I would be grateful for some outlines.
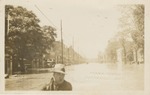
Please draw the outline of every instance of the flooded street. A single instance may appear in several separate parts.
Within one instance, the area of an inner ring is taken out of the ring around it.
[[[70,72],[69,76],[66,78],[72,77],[72,82],[74,85],[74,90],[80,91],[79,90],[85,91],[90,90],[92,90],[91,89],[96,91],[113,90],[144,90],[144,78],[143,65],[124,65],[121,71],[119,68],[118,70],[117,65],[113,65],[99,64],[94,63],[92,64],[86,64],[75,66],[74,71]]]
[[[143,64],[135,65],[136,64],[128,65],[123,65],[121,69],[118,69],[118,66],[115,64],[102,64],[94,63],[90,63],[88,64],[84,64],[67,66],[66,69],[66,74],[65,79],[70,82],[71,82],[73,87],[73,91],[82,91],[84,92],[92,89],[92,91],[115,91],[120,90],[118,91],[131,90],[139,90],[143,91],[144,89],[144,66]],[[23,90],[28,91],[26,90],[35,91],[40,91],[45,84],[49,82],[50,78],[52,77],[52,73],[43,73],[39,74],[27,74],[15,76],[11,76],[10,78],[6,79],[6,91],[11,90]]]

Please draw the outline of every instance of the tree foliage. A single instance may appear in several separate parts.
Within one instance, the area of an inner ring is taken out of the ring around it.
[[[124,40],[120,40],[120,41],[122,45],[123,50],[124,48],[124,59],[125,57],[125,60],[128,55],[127,48],[131,53],[131,51],[133,52],[134,50],[135,54],[136,62],[137,60],[137,52],[141,47],[144,50],[144,5],[125,5],[120,7],[122,8],[121,12],[122,10],[122,17],[120,19],[120,24],[121,28],[120,33],[118,31],[118,37],[119,37]],[[130,42],[128,41],[132,42],[132,45],[130,45],[130,48],[127,43]],[[132,55],[134,56],[133,53]],[[143,52],[144,55],[144,51]]]
[[[5,18],[6,24],[5,22],[6,28],[5,32],[6,34],[6,40],[5,38],[6,47],[11,49],[6,49],[6,53],[8,53],[12,56],[17,56],[18,59],[24,59],[33,60],[34,58],[41,57],[46,51],[48,48],[49,50],[52,45],[52,43],[53,41],[54,43],[56,34],[54,33],[55,29],[54,28],[50,26],[46,26],[42,27],[39,25],[40,20],[37,17],[32,11],[28,11],[27,9],[20,6],[16,7],[15,7],[11,5],[6,5],[5,8]]]
[[[118,41],[114,38],[110,40],[109,41],[107,47],[105,51],[105,52],[107,56],[107,61],[110,62],[116,62],[117,60],[117,50],[119,47]]]
[[[128,35],[132,35],[130,36],[134,42],[135,46],[135,48],[143,48],[144,50],[144,5],[140,5],[136,4],[138,5],[124,5],[120,6],[122,14],[122,16],[119,20],[120,22],[121,32],[124,32],[124,36]]]
[[[135,31],[132,32],[132,38],[135,43],[136,45],[137,43],[138,48],[143,48],[144,50],[144,5],[135,5],[135,9],[133,10],[133,14],[135,27]]]

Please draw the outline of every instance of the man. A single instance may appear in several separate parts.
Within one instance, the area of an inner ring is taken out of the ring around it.
[[[71,91],[72,89],[72,85],[68,82],[65,80],[64,81],[65,73],[65,69],[63,64],[56,64],[53,71],[53,77],[51,78],[50,83],[45,86],[44,87],[42,90],[47,91]]]

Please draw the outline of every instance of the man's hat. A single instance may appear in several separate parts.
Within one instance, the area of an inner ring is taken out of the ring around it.
[[[54,68],[53,67],[53,72],[55,72],[65,74],[65,65],[63,64],[56,64]]]

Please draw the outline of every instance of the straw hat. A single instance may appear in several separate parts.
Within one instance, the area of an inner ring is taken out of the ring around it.
[[[56,64],[54,68],[53,67],[53,72],[55,72],[65,74],[65,65],[63,64]]]

